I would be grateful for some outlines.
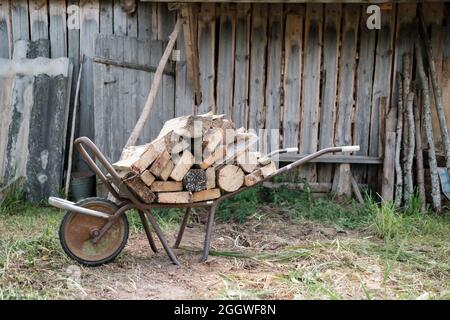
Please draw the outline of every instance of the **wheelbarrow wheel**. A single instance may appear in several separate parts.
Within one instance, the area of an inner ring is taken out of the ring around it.
[[[114,260],[124,247],[128,239],[129,229],[128,221],[125,214],[118,218],[108,231],[103,235],[97,243],[92,242],[92,236],[95,231],[99,231],[106,223],[105,219],[95,217],[71,211],[67,211],[60,225],[59,234],[61,244],[63,249],[69,257],[86,266],[96,266],[108,263]],[[106,199],[94,197],[95,198],[89,198],[79,201],[76,205],[82,207],[103,212],[112,215],[119,209],[116,204]]]

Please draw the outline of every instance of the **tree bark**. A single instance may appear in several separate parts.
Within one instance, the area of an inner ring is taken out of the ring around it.
[[[397,126],[396,130],[397,134],[396,142],[395,163],[396,179],[395,202],[395,206],[398,208],[401,204],[403,192],[403,174],[401,166],[401,152],[403,127],[403,86],[400,75],[397,79],[400,79],[398,85],[399,85],[398,104],[397,113],[398,111],[397,122]]]
[[[418,193],[421,203],[421,211],[424,212],[425,210],[426,198],[425,194],[424,171],[423,164],[422,143],[422,139],[420,121],[420,112],[417,98],[413,104],[415,123],[415,142],[416,146],[415,151],[416,155],[416,159],[417,177],[416,177],[418,189]]]
[[[407,157],[405,165],[405,178],[406,182],[405,185],[406,187],[404,191],[405,201],[409,201],[414,192],[412,171],[414,155],[415,147],[415,132],[413,108],[414,96],[414,92],[409,92],[408,97],[407,95],[406,109],[408,128],[408,146]]]

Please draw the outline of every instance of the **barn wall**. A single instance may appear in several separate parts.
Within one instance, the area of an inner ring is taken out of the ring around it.
[[[352,4],[199,4],[197,25],[200,62],[200,80],[203,103],[194,109],[192,92],[187,76],[182,35],[176,45],[181,51],[181,62],[169,62],[175,73],[172,97],[175,115],[212,110],[229,114],[237,124],[257,129],[274,129],[278,134],[262,142],[264,148],[271,149],[277,145],[289,147],[297,146],[303,154],[334,144],[358,144],[362,147],[358,155],[377,159],[382,156],[384,115],[397,98],[397,79],[402,53],[412,50],[412,40],[415,34],[416,4],[397,4],[384,6],[382,13],[382,29],[373,31],[365,28],[365,6]],[[80,109],[77,135],[95,136],[94,100],[99,93],[94,88],[94,71],[95,41],[97,34],[121,36],[166,41],[176,19],[175,13],[168,11],[167,4],[139,2],[137,11],[130,16],[122,11],[118,0],[87,1],[35,0],[0,1],[0,57],[9,57],[15,40],[50,39],[51,57],[68,56],[74,64],[74,75],[78,72],[80,57],[85,54],[85,69],[81,90]],[[450,99],[446,98],[450,90],[450,28],[447,19],[447,7],[442,3],[424,5],[441,84],[446,112],[450,120]],[[345,181],[348,177],[348,165],[321,164],[307,165],[299,173],[300,177],[316,182]],[[352,171],[358,181],[374,185],[378,183],[377,165],[353,165]],[[440,141],[437,117],[433,114],[436,139]],[[133,105],[133,100],[124,100],[128,107],[135,111],[143,107]],[[160,119],[150,119],[148,126],[159,125]],[[134,118],[138,112],[131,112]],[[130,117],[128,113],[120,116]]]

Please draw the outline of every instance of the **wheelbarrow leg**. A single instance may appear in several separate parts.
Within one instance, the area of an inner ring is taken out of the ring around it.
[[[177,259],[170,246],[164,236],[155,219],[151,213],[147,209],[145,213],[158,237],[164,248],[167,254],[173,263],[177,265],[181,265],[180,264]]]
[[[173,247],[174,248],[178,248],[181,242],[184,232],[185,228],[187,224],[191,209],[190,207],[188,208],[187,208],[182,220],[177,238]]]
[[[140,210],[139,211],[139,215],[141,220],[147,237],[151,248],[153,251],[153,252],[157,253],[158,251],[157,249],[151,233],[150,226],[149,226],[147,218],[146,218],[144,213]]]
[[[206,234],[204,244],[203,254],[200,260],[200,262],[205,262],[208,258],[211,239],[213,226],[214,224],[215,212],[218,204],[214,203],[210,208],[206,230]]]

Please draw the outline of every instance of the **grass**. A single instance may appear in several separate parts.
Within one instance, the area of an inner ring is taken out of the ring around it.
[[[341,201],[331,197],[315,198],[308,192],[300,192],[286,189],[274,190],[254,188],[222,203],[218,212],[218,219],[227,224],[249,225],[271,224],[275,216],[290,224],[312,223],[342,231],[342,236],[329,240],[313,240],[294,245],[285,245],[275,250],[261,250],[256,247],[242,248],[235,250],[213,250],[210,255],[234,263],[237,271],[219,275],[223,283],[215,297],[234,299],[248,298],[331,299],[361,298],[368,299],[414,299],[418,298],[441,299],[450,299],[450,266],[449,262],[450,232],[450,209],[441,215],[420,212],[421,204],[414,196],[406,208],[396,208],[390,203],[379,205],[368,194],[363,205],[351,200]],[[49,207],[37,207],[24,203],[22,195],[18,192],[7,197],[0,207],[0,299],[61,299],[79,297],[82,289],[70,284],[70,275],[67,270],[75,263],[66,257],[60,246],[57,231],[63,212]],[[165,230],[172,230],[181,220],[182,210],[154,210],[157,220]],[[128,215],[131,233],[142,233],[142,228],[138,212],[133,212]],[[259,272],[247,272],[247,268],[258,268]]]

